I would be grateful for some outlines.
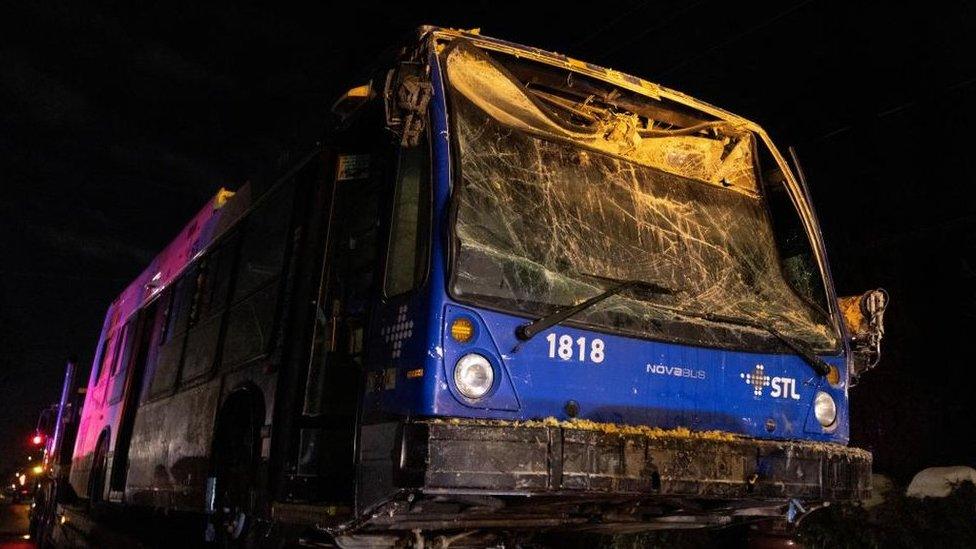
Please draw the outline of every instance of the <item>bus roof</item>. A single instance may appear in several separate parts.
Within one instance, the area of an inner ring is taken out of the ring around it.
[[[692,108],[759,133],[764,132],[756,123],[675,90],[660,85],[622,72],[575,59],[562,54],[481,35],[480,29],[464,30],[443,28],[429,25],[418,28],[418,33],[422,36],[431,34],[436,38],[447,39],[464,38],[482,47],[530,59],[610,82],[622,88],[656,99],[666,99]]]
[[[105,318],[101,338],[123,324],[136,311],[151,300],[163,289],[173,282],[186,267],[191,262],[223,233],[247,208],[250,202],[250,186],[246,184],[236,192],[221,188],[185,226],[178,234],[120,294],[111,304]]]

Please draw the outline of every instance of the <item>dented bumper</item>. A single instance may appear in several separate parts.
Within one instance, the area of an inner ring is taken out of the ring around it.
[[[679,499],[744,500],[775,503],[795,499],[807,501],[856,501],[870,496],[871,454],[865,451],[833,444],[699,436],[692,433],[660,434],[623,434],[608,430],[576,429],[564,423],[517,423],[473,421],[421,421],[403,425],[400,466],[402,485],[413,485],[428,493],[479,493],[497,495],[631,496],[641,499],[656,496]]]

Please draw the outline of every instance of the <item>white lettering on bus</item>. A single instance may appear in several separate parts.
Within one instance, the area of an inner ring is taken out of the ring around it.
[[[678,366],[671,366],[660,364],[647,364],[645,369],[646,373],[692,379],[703,380],[707,377],[705,370],[687,368]]]
[[[545,337],[549,344],[548,354],[549,358],[559,358],[565,361],[575,358],[580,362],[586,362],[588,357],[590,362],[599,364],[603,362],[605,357],[605,344],[603,340],[598,338],[593,338],[590,342],[589,349],[589,353],[586,352],[587,348],[587,338],[582,336],[577,338],[574,343],[573,337],[567,334],[558,335],[555,333],[550,333]]]
[[[780,377],[773,377],[771,381],[771,389],[770,396],[776,398],[790,398],[794,400],[799,400],[800,396],[796,390],[796,381],[794,378]]]

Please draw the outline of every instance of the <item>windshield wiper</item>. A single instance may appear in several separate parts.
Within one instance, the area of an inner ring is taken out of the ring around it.
[[[757,320],[744,319],[711,313],[707,313],[701,316],[706,320],[754,328],[763,330],[771,334],[796,353],[807,362],[818,375],[825,376],[829,373],[831,366],[822,359],[806,343],[783,334],[771,325]]]
[[[526,341],[543,331],[606,299],[627,290],[638,289],[657,294],[673,294],[679,291],[655,283],[639,280],[626,280],[585,273],[575,273],[586,277],[614,283],[612,287],[574,306],[559,310],[526,324],[520,325],[516,330],[516,335],[519,340]],[[712,313],[697,314],[691,313],[680,313],[710,321],[760,329],[772,335],[797,354],[820,376],[825,376],[829,373],[831,366],[817,355],[807,344],[784,334],[771,325],[757,320],[740,318]],[[670,308],[650,303],[648,304],[673,312]]]
[[[583,273],[577,273],[583,276],[616,283],[615,285],[600,293],[576,305],[559,310],[526,324],[521,325],[516,328],[516,337],[523,341],[527,341],[539,333],[553,326],[606,299],[624,291],[632,289],[640,289],[650,293],[663,294],[673,294],[677,291],[652,282],[637,280],[623,280]]]

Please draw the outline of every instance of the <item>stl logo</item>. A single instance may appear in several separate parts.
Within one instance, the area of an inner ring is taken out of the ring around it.
[[[764,367],[762,364],[757,364],[754,370],[750,373],[740,373],[740,378],[744,379],[745,382],[753,387],[754,396],[762,396],[764,387],[770,386],[771,382],[771,377],[765,374]]]

